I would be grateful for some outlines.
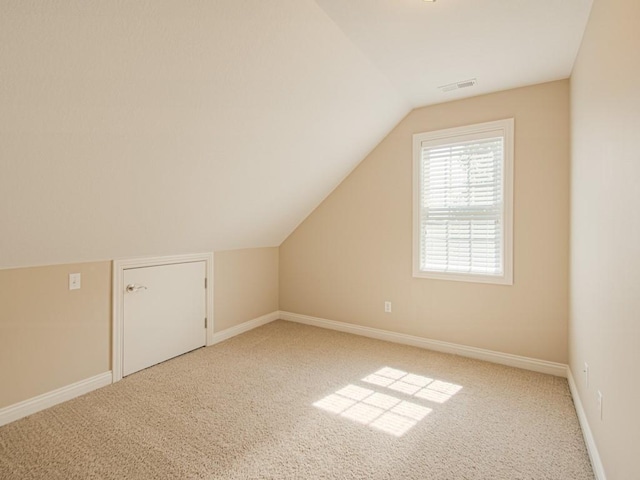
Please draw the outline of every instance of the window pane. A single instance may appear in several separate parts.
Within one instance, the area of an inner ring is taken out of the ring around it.
[[[467,141],[459,141],[449,144],[421,148],[421,184],[420,207],[421,215],[420,270],[425,271],[494,275],[503,275],[502,248],[503,224],[503,162],[504,140],[501,136]]]

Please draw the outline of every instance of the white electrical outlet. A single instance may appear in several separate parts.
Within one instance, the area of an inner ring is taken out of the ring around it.
[[[384,305],[385,311],[385,313],[391,313],[392,311],[392,305],[390,301],[385,301]]]
[[[584,371],[583,369],[585,382],[586,387],[589,387],[589,367],[588,363],[585,362],[584,365]]]
[[[81,274],[79,273],[71,273],[73,274],[69,274],[69,290],[73,290],[80,289],[81,287]]]
[[[603,418],[603,397],[602,393],[598,390],[597,395],[599,415],[601,421]]]

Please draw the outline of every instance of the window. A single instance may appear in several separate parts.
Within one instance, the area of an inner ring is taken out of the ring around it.
[[[414,234],[413,265],[414,277],[503,284],[513,284],[512,251],[513,170],[513,141],[514,119],[507,119],[486,123],[414,135]]]

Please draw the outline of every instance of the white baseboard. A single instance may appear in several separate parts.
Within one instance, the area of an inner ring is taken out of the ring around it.
[[[84,394],[112,383],[113,379],[112,372],[109,371],[38,396],[0,409],[0,427],[14,421]],[[243,323],[236,326],[214,334],[210,346],[250,330],[279,319],[279,311],[271,313]]]
[[[95,376],[29,399],[0,409],[0,426],[4,425],[71,399],[72,399],[112,383],[112,372],[110,371]]]
[[[209,346],[216,344],[238,335],[276,320],[280,318],[280,311],[275,311],[254,319],[250,320],[238,325],[213,334],[211,341],[208,345]]]
[[[606,480],[606,477],[604,469],[595,441],[587,419],[586,413],[583,407],[575,381],[570,368],[567,368],[569,386],[572,397],[589,455],[596,479],[597,480]]]
[[[563,364],[521,356],[462,345],[384,330],[356,325],[304,315],[281,311],[280,318],[285,320],[345,332],[377,339],[453,354],[519,368],[562,377],[567,377],[567,366]]]

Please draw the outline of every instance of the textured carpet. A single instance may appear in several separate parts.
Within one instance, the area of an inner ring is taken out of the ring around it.
[[[354,479],[594,479],[565,379],[282,321],[277,321],[212,347],[198,350],[130,376],[122,381],[0,428],[0,479]]]

